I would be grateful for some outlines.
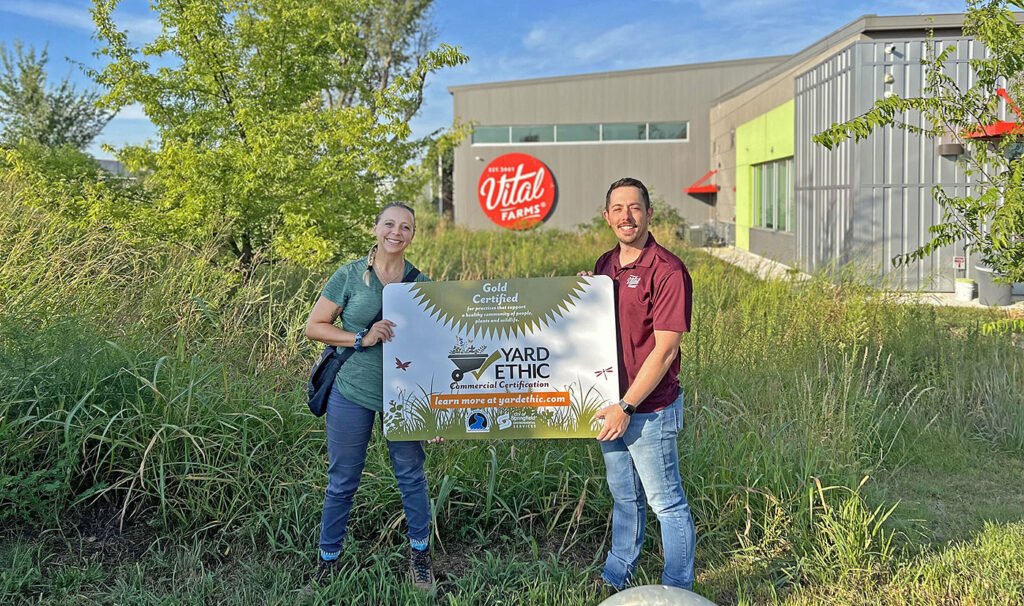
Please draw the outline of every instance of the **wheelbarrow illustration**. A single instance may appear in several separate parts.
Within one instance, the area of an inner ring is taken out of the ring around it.
[[[451,354],[447,357],[455,364],[456,368],[451,374],[452,378],[455,382],[461,381],[466,373],[479,369],[488,357],[484,354],[477,353],[467,354]]]

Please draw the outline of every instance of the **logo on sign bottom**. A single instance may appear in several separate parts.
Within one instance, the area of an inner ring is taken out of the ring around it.
[[[487,414],[482,411],[474,411],[466,417],[466,429],[467,433],[481,433],[490,431],[491,422]]]
[[[508,429],[513,427],[518,428],[536,428],[536,415],[524,413],[511,413],[507,412],[497,416],[496,421],[499,429],[503,430]]]

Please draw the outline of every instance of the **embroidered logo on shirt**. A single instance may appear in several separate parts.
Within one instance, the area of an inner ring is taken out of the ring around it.
[[[629,276],[628,277],[626,283],[627,287],[632,288],[636,288],[640,281],[640,276],[634,274]]]

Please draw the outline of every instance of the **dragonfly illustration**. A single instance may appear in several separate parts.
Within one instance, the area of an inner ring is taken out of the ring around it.
[[[613,370],[612,367],[608,367],[608,368],[595,371],[595,375],[599,377],[603,375],[606,381],[608,379],[608,375],[612,373]]]
[[[411,363],[411,361],[403,362],[398,358],[397,357],[395,358],[396,362],[396,368],[401,370],[406,371]]]

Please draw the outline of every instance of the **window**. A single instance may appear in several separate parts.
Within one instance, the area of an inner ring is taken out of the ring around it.
[[[773,223],[774,228],[781,231],[788,231],[788,223],[787,218],[790,211],[791,204],[794,196],[789,193],[793,189],[792,176],[792,159],[786,159],[783,164],[777,167],[775,179],[775,202],[774,206],[775,216]]]
[[[752,166],[751,178],[753,226],[780,231],[792,231],[791,222],[793,211],[794,192],[793,171],[793,158],[791,157]]]
[[[665,122],[661,123],[649,123],[649,140],[678,139],[687,139],[688,131],[688,123],[684,122]]]
[[[576,125],[556,125],[556,140],[560,142],[600,141],[600,127],[596,124],[578,124]]]
[[[761,218],[763,214],[762,209],[763,202],[761,194],[762,190],[763,172],[760,166],[754,166],[752,172],[752,214],[751,218],[753,226],[762,226]]]
[[[762,203],[762,209],[760,225],[769,229],[774,228],[774,214],[776,209],[775,184],[777,164],[771,163],[766,166],[762,167],[762,191],[761,195]]]
[[[607,141],[638,140],[646,140],[646,124],[602,124],[602,140]]]
[[[480,126],[474,129],[471,143],[478,144],[518,145],[536,143],[568,143],[635,142],[645,141],[662,142],[688,142],[688,121],[672,122],[540,125],[532,126]]]
[[[472,140],[473,143],[509,143],[509,127],[505,126],[479,126],[474,129]]]
[[[511,129],[511,142],[516,143],[545,142],[554,142],[554,126],[531,126],[523,127],[514,125]]]

